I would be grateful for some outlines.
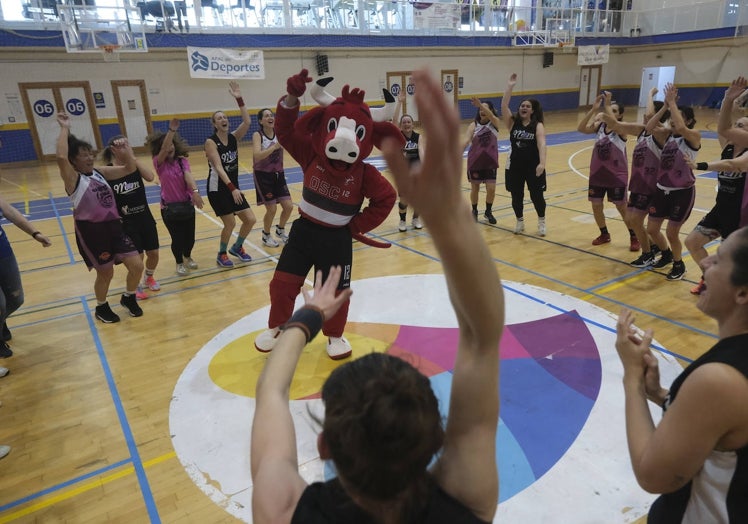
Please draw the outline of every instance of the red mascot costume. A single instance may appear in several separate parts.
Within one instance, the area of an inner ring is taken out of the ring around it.
[[[262,352],[271,351],[283,326],[292,315],[295,301],[311,268],[322,271],[325,280],[331,266],[339,265],[343,269],[338,289],[350,288],[353,239],[377,247],[389,247],[389,244],[377,242],[363,235],[383,223],[397,200],[395,190],[376,168],[364,162],[375,146],[379,148],[383,139],[389,137],[404,145],[404,138],[398,128],[387,121],[394,111],[394,99],[385,89],[386,107],[370,109],[364,102],[364,91],[344,85],[341,97],[336,98],[324,92],[324,86],[333,79],[323,79],[312,85],[310,94],[321,106],[311,109],[298,119],[299,101],[311,79],[305,70],[287,80],[287,94],[279,100],[276,111],[275,130],[281,145],[298,163],[304,172],[302,197],[299,206],[300,217],[294,222],[269,287],[271,304],[267,330],[255,338],[255,347]],[[328,337],[327,352],[331,359],[342,359],[351,355],[351,346],[343,335],[350,303],[346,302],[333,317],[325,320],[322,331]],[[366,198],[369,206],[361,209]]]

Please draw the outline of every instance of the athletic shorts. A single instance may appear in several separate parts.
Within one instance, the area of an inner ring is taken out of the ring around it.
[[[671,222],[682,223],[688,219],[693,208],[695,195],[695,186],[686,189],[666,191],[658,189],[653,198],[649,213],[650,217],[658,219],[667,219]]]
[[[106,267],[120,263],[128,256],[137,255],[138,251],[133,242],[124,232],[120,219],[103,222],[75,221],[76,242],[80,253],[89,270]]]
[[[739,228],[740,213],[738,209],[726,211],[715,206],[705,215],[695,228],[696,231],[713,240],[721,236],[723,239]]]
[[[286,179],[283,171],[275,172],[254,171],[254,175],[257,205],[272,204],[278,201],[291,198]]]
[[[635,193],[631,192],[629,196],[628,204],[627,205],[628,209],[639,211],[643,213],[648,213],[651,204],[653,199],[653,195],[649,194]]]
[[[482,170],[469,170],[467,175],[469,183],[495,183],[497,178],[497,169],[484,169]]]
[[[242,195],[242,204],[236,204],[230,191],[226,190],[220,190],[208,192],[208,200],[217,217],[233,214],[251,208],[243,194]]]
[[[139,252],[157,250],[159,247],[159,243],[156,222],[149,210],[147,212],[124,216],[122,220],[123,228],[124,232],[133,242]]]
[[[588,200],[590,201],[603,200],[607,193],[608,201],[617,204],[625,202],[626,196],[626,186],[612,187],[594,186],[589,184],[588,191]]]

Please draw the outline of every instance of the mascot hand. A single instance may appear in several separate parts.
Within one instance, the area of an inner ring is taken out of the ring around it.
[[[306,92],[306,84],[312,81],[311,77],[309,77],[307,69],[302,69],[300,73],[288,78],[287,83],[287,94],[300,98]]]

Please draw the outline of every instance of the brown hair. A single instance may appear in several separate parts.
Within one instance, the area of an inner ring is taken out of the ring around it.
[[[337,368],[323,385],[322,396],[325,406],[323,434],[336,468],[345,486],[355,494],[376,503],[401,500],[401,521],[405,522],[421,511],[426,499],[424,495],[430,479],[426,467],[443,445],[444,431],[436,397],[431,387],[429,379],[404,360],[387,354],[372,353]]]
[[[166,133],[158,131],[151,134],[146,137],[146,144],[150,150],[151,156],[155,157],[159,155]],[[172,140],[175,147],[175,157],[189,157],[188,146],[184,139],[179,134],[175,132]]]

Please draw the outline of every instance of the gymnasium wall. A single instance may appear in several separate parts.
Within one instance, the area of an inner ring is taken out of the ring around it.
[[[212,131],[208,118],[215,110],[225,110],[233,117],[232,126],[238,123],[238,112],[227,90],[228,80],[190,79],[186,49],[151,47],[148,53],[121,54],[121,62],[105,63],[99,54],[69,54],[60,48],[0,48],[0,92],[4,95],[0,102],[0,163],[37,161],[26,116],[18,113],[18,106],[10,107],[20,96],[18,82],[57,82],[75,80],[89,80],[92,92],[103,92],[106,107],[95,109],[103,141],[120,132],[112,97],[111,80],[145,80],[154,128],[163,130],[173,116],[183,121],[180,132],[192,146],[200,146]],[[507,77],[515,71],[521,78],[515,90],[515,102],[526,95],[538,98],[546,111],[573,110],[579,106],[579,69],[576,53],[554,48],[554,65],[542,68],[543,48],[495,47],[417,47],[390,48],[332,48],[321,50],[328,56],[329,74],[336,79],[329,89],[334,94],[346,83],[365,89],[371,103],[381,101],[387,72],[406,71],[425,65],[435,70],[457,69],[463,82],[459,92],[459,108],[463,118],[470,119],[475,115],[469,98],[475,95],[492,100],[498,108]],[[676,79],[683,103],[710,106],[719,101],[725,88],[734,77],[745,73],[745,51],[748,37],[695,42],[611,47],[609,63],[602,66],[602,88],[614,91],[614,98],[628,105],[635,105],[638,101],[642,67],[676,65]],[[320,49],[294,49],[264,48],[266,79],[241,81],[244,98],[253,117],[253,131],[256,125],[254,112],[263,107],[273,107],[284,92],[286,78],[306,66],[315,76],[315,55]],[[240,42],[230,42],[227,47],[242,47]],[[315,103],[307,97],[302,104],[310,106]]]

